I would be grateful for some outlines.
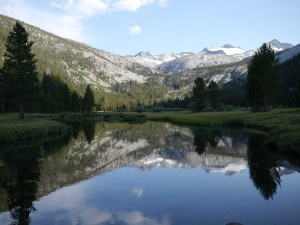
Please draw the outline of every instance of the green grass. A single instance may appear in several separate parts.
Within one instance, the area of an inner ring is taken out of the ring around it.
[[[109,112],[103,113],[99,113],[96,112],[92,113],[66,113],[61,115],[60,119],[64,121],[97,121],[116,122],[133,122],[131,123],[145,122],[145,116],[141,114],[117,113]]]
[[[30,139],[44,137],[49,137],[53,135],[63,134],[68,130],[67,126],[58,121],[53,120],[58,119],[58,115],[51,115],[31,114],[25,115],[25,120],[19,120],[17,114],[0,114],[0,142],[13,142]]]

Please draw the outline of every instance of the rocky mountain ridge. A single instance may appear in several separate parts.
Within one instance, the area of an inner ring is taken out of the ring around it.
[[[145,66],[147,66],[158,71],[162,73],[176,73],[195,68],[200,67],[204,67],[208,66],[228,64],[241,61],[254,55],[256,50],[251,50],[247,51],[229,44],[225,44],[224,46],[220,47],[205,48],[198,53],[173,53],[169,54],[153,55],[149,52],[141,52],[134,56],[127,56],[127,57]],[[291,44],[287,43],[282,43],[275,39],[267,43],[274,49],[275,52],[279,52],[295,47]]]

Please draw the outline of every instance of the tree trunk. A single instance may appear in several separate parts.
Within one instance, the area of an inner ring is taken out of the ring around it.
[[[20,106],[19,111],[19,120],[24,120],[24,107],[22,106]]]
[[[267,111],[268,109],[268,97],[266,94],[264,97],[264,111]]]
[[[252,107],[252,112],[259,112],[259,104],[257,100],[256,99]]]
[[[1,112],[4,113],[5,109],[5,103],[3,102],[1,102]]]

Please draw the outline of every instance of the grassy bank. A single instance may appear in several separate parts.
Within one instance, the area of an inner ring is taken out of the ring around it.
[[[43,138],[66,133],[68,128],[62,123],[53,119],[59,119],[59,115],[51,115],[31,114],[27,114],[24,120],[19,120],[17,114],[0,114],[0,143],[7,142],[13,142],[43,137]]]
[[[204,112],[200,113],[184,112],[147,113],[143,113],[148,120],[166,121],[178,124],[208,126],[246,127],[258,129],[267,132],[267,137],[266,144],[277,148],[282,151],[290,151],[300,153],[300,109],[277,109],[268,112],[254,113],[247,111],[214,112]]]

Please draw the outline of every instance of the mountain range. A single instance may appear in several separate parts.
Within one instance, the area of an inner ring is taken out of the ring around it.
[[[212,79],[218,82],[226,82],[237,77],[247,74],[247,60],[254,54],[256,50],[251,50],[247,51],[230,44],[226,44],[221,47],[217,47],[205,48],[197,53],[188,52],[154,55],[148,52],[140,52],[133,56],[122,56],[114,54],[94,48],[85,44],[62,38],[31,25],[23,23],[24,27],[29,32],[30,39],[34,41],[33,50],[38,60],[37,67],[40,74],[47,73],[59,74],[61,80],[67,83],[72,89],[76,89],[82,94],[86,85],[91,84],[95,90],[103,91],[107,93],[111,93],[115,92],[115,85],[135,80],[139,84],[145,83],[151,78],[155,77],[161,86],[168,89],[168,93],[174,91],[169,81],[175,78],[186,85],[182,88],[186,92],[190,90],[195,76],[199,76],[199,69],[203,68],[200,75],[205,76],[206,80]],[[278,55],[279,61],[283,62],[300,53],[300,45],[294,46],[288,43],[282,43],[275,39],[270,42],[268,42]],[[15,23],[15,19],[0,15],[0,60],[0,66],[2,66],[6,38]],[[222,71],[213,68],[217,68],[222,67]],[[212,71],[209,76],[207,71]]]
[[[221,47],[217,47],[205,48],[198,53],[193,53],[189,52],[154,55],[148,52],[140,52],[134,56],[127,56],[126,58],[134,60],[138,63],[156,70],[162,73],[175,73],[199,67],[204,67],[209,66],[229,64],[231,63],[238,62],[247,58],[253,56],[256,50],[251,50],[247,51],[229,44],[225,44],[225,45]],[[267,43],[273,48],[275,52],[279,52],[295,47],[291,44],[287,43],[282,43],[275,39]]]

